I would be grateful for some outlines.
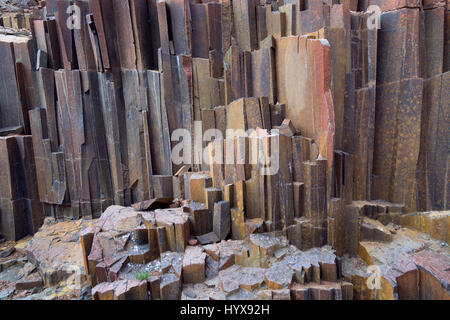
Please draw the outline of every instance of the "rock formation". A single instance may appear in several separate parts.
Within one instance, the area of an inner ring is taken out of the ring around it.
[[[4,0],[0,12],[0,178],[0,235],[11,242],[36,233],[28,249],[28,260],[38,269],[45,287],[66,278],[66,264],[79,265],[80,257],[66,251],[81,246],[83,275],[91,285],[93,299],[449,299],[449,198],[448,159],[450,72],[450,2],[446,0],[297,0],[275,1],[245,0],[46,0],[32,10],[14,12]],[[81,238],[79,243],[45,227],[37,234],[45,219],[80,221],[71,234]],[[380,289],[367,288],[370,265],[382,271]],[[68,252],[55,258],[52,250]]]

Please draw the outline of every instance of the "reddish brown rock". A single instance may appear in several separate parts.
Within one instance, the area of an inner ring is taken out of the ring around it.
[[[147,289],[147,283],[144,281],[140,281],[120,280],[115,282],[104,282],[99,284],[92,289],[92,295],[95,300],[148,300]]]
[[[27,254],[29,261],[39,268],[41,274],[43,279],[44,285],[55,285],[61,281],[67,279],[67,277],[78,269],[81,278],[85,279],[87,271],[83,262],[83,257],[79,238],[82,231],[94,222],[92,221],[70,221],[49,225],[45,225],[35,236],[32,242],[27,248]]]
[[[292,136],[294,136],[296,133],[296,129],[290,119],[285,119],[282,123],[279,130],[281,135]]]
[[[449,292],[450,274],[449,267],[450,269],[450,258],[447,256],[441,255],[428,251],[422,251],[412,255],[412,258],[415,264],[419,267],[420,273],[420,285],[419,289],[420,295],[420,299],[427,300],[449,300],[450,298]]]
[[[179,300],[181,297],[181,283],[180,279],[174,274],[172,273],[168,273],[163,275],[161,279],[160,288],[160,296],[161,300]]]
[[[35,273],[28,275],[17,282],[16,283],[16,287],[15,285],[16,290],[30,290],[35,288],[39,288],[43,286],[43,282],[41,277],[38,273]]]
[[[266,271],[265,276],[265,281],[269,289],[289,289],[292,285],[294,273],[292,269],[282,264],[276,264],[271,266],[269,270]]]
[[[183,279],[184,283],[200,283],[205,281],[205,265],[206,255],[201,247],[187,247],[183,259]]]

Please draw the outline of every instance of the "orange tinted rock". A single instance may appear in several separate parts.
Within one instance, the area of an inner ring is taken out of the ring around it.
[[[190,199],[194,201],[199,202],[206,204],[206,198],[205,189],[206,189],[212,186],[212,180],[209,174],[195,173],[191,175],[189,182]]]

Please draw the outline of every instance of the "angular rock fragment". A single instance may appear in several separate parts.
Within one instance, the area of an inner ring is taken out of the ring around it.
[[[92,289],[92,295],[95,300],[148,300],[147,289],[147,283],[144,281],[121,280],[114,282],[104,282],[99,284]]]
[[[292,137],[293,136],[296,134],[296,129],[290,119],[285,119],[282,123],[279,130],[281,135],[284,135]]]
[[[39,288],[43,286],[43,282],[41,277],[38,273],[34,273],[29,275],[28,275],[16,282],[16,287],[15,285],[16,290],[30,290],[35,288]]]
[[[213,230],[216,234],[220,240],[225,240],[230,232],[231,230],[230,204],[230,203],[226,201],[222,201],[214,204]]]
[[[160,286],[160,296],[161,300],[180,300],[181,296],[181,282],[179,278],[173,273],[167,273],[162,276]]]
[[[29,234],[35,236],[26,249],[30,264],[24,265],[14,286],[21,290],[42,284],[47,287],[87,281],[96,300],[142,299],[235,300],[448,299],[449,188],[448,169],[448,112],[450,69],[449,1],[442,0],[253,1],[111,0],[74,1],[82,16],[75,29],[66,27],[72,2],[51,0],[23,13],[5,13],[0,18],[0,185],[0,239],[17,240]],[[22,253],[10,246],[0,254],[7,257]],[[5,261],[2,270],[16,263]]]
[[[204,282],[206,273],[205,267],[206,259],[206,255],[201,247],[187,247],[184,254],[183,261],[183,282],[186,283],[192,283],[192,284]]]
[[[269,289],[277,290],[278,289],[289,289],[292,285],[294,273],[292,269],[283,264],[273,264],[266,272],[265,275],[265,281]]]
[[[382,225],[384,224],[377,221],[366,218],[362,221],[360,227],[360,236],[362,241],[371,241],[384,242],[382,241],[388,242],[392,241],[392,235],[390,231]]]
[[[220,240],[216,233],[214,232],[209,232],[211,233],[204,234],[200,236],[197,236],[197,239],[201,245],[207,245],[213,243],[219,242]]]
[[[415,264],[419,267],[420,277],[420,285],[419,289],[420,295],[420,299],[425,300],[449,300],[450,298],[449,292],[450,274],[449,267],[450,269],[450,260],[448,256],[440,255],[426,250],[413,254],[412,258]]]

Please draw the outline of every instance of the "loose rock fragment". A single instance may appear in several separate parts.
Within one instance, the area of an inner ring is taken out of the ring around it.
[[[267,270],[265,274],[265,281],[269,289],[277,290],[278,289],[285,289],[285,288],[289,289],[291,286],[293,281],[294,271],[286,265],[280,263],[276,263]]]
[[[230,203],[226,201],[222,201],[214,204],[214,208],[213,229],[220,240],[225,240],[230,232],[231,230],[230,204]]]

